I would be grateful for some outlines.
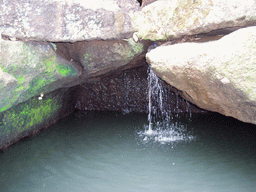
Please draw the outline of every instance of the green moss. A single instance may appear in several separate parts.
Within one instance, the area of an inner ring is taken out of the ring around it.
[[[24,89],[24,88],[21,84],[17,89],[17,91],[23,91]]]
[[[18,106],[14,109],[12,108],[8,110],[5,112],[4,117],[2,121],[2,124],[7,128],[6,131],[7,133],[10,132],[10,129],[15,129],[16,135],[20,134],[21,133],[26,130],[30,129],[35,126],[41,124],[46,120],[52,117],[58,110],[60,106],[59,106],[57,102],[51,99],[47,99],[39,100],[36,98],[32,98],[28,103],[24,103]]]
[[[55,55],[54,56],[48,57],[43,60],[43,63],[45,63],[46,68],[47,66],[46,71],[48,72],[52,72],[54,69],[54,65],[56,61],[56,59],[57,59]]]
[[[1,98],[0,108],[1,108],[0,112],[7,109],[11,106],[15,105],[32,97],[38,94],[44,90],[41,89],[48,89],[45,87],[53,82],[61,79],[67,77],[74,76],[77,74],[77,70],[71,65],[69,63],[61,62],[52,50],[49,52],[43,47],[39,44],[35,43],[28,43],[16,42],[13,44],[8,44],[4,45],[3,52],[9,56],[8,58],[4,57],[5,61],[4,65],[0,65],[1,69],[5,72],[11,75],[16,78],[17,82],[13,82],[9,90],[4,84],[1,84],[5,90],[8,90],[8,94],[6,91],[3,95],[3,98]]]
[[[93,63],[92,64],[92,59],[88,53],[85,53],[84,56],[84,61],[86,65],[87,66],[92,67]]]
[[[10,107],[11,107],[11,104],[9,102],[8,104],[0,109],[0,112],[2,112],[6,110]]]
[[[72,76],[76,73],[76,71],[73,66],[69,65],[58,65],[57,69],[58,71],[63,77]]]
[[[25,79],[25,76],[19,76],[21,77],[17,78],[18,82],[18,84],[20,84],[24,83]]]
[[[48,77],[55,73],[57,73],[61,76],[63,77],[72,76],[76,74],[77,73],[75,68],[71,65],[67,63],[61,63],[57,61],[57,59],[56,55],[54,55],[44,59],[43,62],[44,64],[45,62],[46,69],[48,76]]]

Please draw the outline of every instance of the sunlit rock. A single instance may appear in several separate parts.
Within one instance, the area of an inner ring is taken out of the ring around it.
[[[240,1],[228,0],[225,1],[219,0],[159,0],[148,5],[142,8],[141,12],[140,12],[133,17],[133,22],[134,26],[138,31],[138,36],[140,39],[161,40],[166,40],[180,37],[184,35],[189,35],[203,33],[222,28],[235,27],[241,27],[255,23],[256,23],[256,2],[253,0]]]
[[[74,0],[70,1],[66,0],[39,0],[35,1],[25,0],[21,1],[17,0],[5,0],[1,2],[0,13],[0,29],[3,35],[14,37],[24,40],[51,41],[69,41],[73,42],[77,41],[97,39],[117,39],[130,38],[135,30],[133,28],[130,19],[134,12],[139,9],[139,2],[132,0],[111,0],[107,1],[103,0]]]
[[[256,27],[248,27],[232,33],[216,41],[201,43],[187,43],[172,45],[160,46],[146,54],[147,61],[158,75],[165,81],[179,90],[183,91],[183,97],[201,108],[212,111],[218,112],[227,116],[231,116],[242,121],[256,124]]]

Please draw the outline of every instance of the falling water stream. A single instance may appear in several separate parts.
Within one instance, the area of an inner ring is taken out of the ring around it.
[[[172,113],[167,111],[165,107],[165,104],[163,99],[164,89],[161,84],[159,79],[150,66],[149,65],[148,72],[148,125],[145,125],[145,130],[137,133],[142,137],[144,142],[148,142],[149,140],[153,140],[156,142],[161,142],[162,144],[167,143],[171,143],[179,141],[190,141],[196,138],[195,136],[187,134],[185,125],[180,125],[176,122],[175,124],[170,121],[174,118]],[[176,103],[176,108],[178,108],[178,95],[176,95],[177,100]],[[187,105],[190,104],[186,101]],[[178,117],[178,114],[175,116]]]

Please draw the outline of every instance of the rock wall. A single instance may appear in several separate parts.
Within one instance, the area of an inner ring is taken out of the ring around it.
[[[89,110],[112,111],[121,111],[125,113],[134,112],[148,112],[148,67],[145,62],[143,66],[118,72],[104,77],[99,78],[97,81],[84,83],[78,87],[76,96],[77,100],[75,108],[82,110]],[[162,102],[164,109],[170,113],[201,113],[206,111],[199,108],[183,99],[180,95],[181,92],[165,83],[159,79],[159,83],[163,88],[163,93]],[[153,99],[153,110],[159,110],[159,100]]]

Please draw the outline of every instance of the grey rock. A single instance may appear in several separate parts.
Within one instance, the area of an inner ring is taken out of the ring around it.
[[[142,53],[146,51],[145,45],[141,42],[137,43],[131,38],[126,40],[113,40],[105,41],[99,40],[78,42],[74,43],[56,43],[57,47],[57,52],[64,57],[69,60],[73,60],[79,62],[83,69],[83,74],[81,78],[85,80],[102,75],[115,71],[122,69],[129,65],[133,66],[134,65],[130,62],[140,56]]]
[[[130,19],[134,12],[139,9],[139,5],[137,1],[131,0],[126,1],[122,0],[112,0],[108,1],[102,0],[97,0],[93,1],[89,0],[75,0],[71,1],[51,0],[46,1],[42,0],[35,1],[25,0],[21,1],[17,0],[0,0],[0,30],[3,35],[14,37],[24,40],[49,41],[55,42],[60,41],[69,41],[73,42],[77,41],[97,39],[119,39],[130,38],[135,30],[133,28]]]
[[[238,30],[216,41],[212,41],[204,43],[185,43],[173,45],[161,46],[149,52],[146,56],[147,60],[158,75],[168,83],[183,92],[183,97],[189,101],[206,110],[218,112],[224,115],[233,117],[245,122],[256,124],[256,37],[256,27],[250,27]]]
[[[153,41],[160,40],[168,40],[186,35],[190,35],[210,32],[213,30],[232,27],[242,27],[256,24],[256,0],[250,0],[241,1],[237,0],[228,0],[224,1],[220,0],[196,0],[192,1],[174,0],[159,0],[144,7],[133,19],[134,28],[136,28],[138,32],[138,37],[141,39],[148,39]]]

